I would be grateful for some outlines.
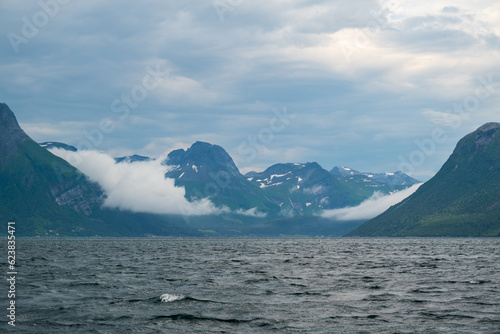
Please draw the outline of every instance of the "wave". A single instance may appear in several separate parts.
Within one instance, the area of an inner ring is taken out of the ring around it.
[[[161,302],[172,302],[185,299],[187,297],[183,295],[170,294],[166,293],[168,294],[162,294],[160,297]]]

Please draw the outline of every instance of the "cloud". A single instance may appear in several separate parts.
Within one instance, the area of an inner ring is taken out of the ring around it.
[[[261,218],[265,218],[267,215],[266,213],[260,212],[255,207],[247,210],[240,209],[236,210],[236,213],[242,215],[253,217]]]
[[[82,130],[92,125],[91,123],[87,122],[72,122],[62,121],[64,122],[52,123],[27,123],[23,122],[19,124],[25,132],[32,138],[36,141],[44,141],[44,138],[51,138],[51,141],[59,141],[69,137],[76,137],[81,134]]]
[[[247,210],[239,209],[233,212],[227,207],[217,207],[207,198],[200,199],[190,202],[185,198],[185,187],[175,187],[175,180],[164,176],[169,167],[161,164],[165,156],[149,161],[128,163],[126,162],[116,163],[114,159],[108,155],[97,151],[84,151],[72,152],[61,149],[55,148],[48,151],[66,160],[102,187],[106,194],[104,206],[128,211],[158,214],[177,214],[190,216],[195,215],[230,214],[232,213],[251,217],[264,218],[266,214],[258,211],[256,207]]]
[[[147,162],[123,163],[116,163],[113,158],[103,153],[92,151],[69,152],[62,149],[50,149],[52,153],[68,161],[85,174],[93,181],[99,183],[107,195],[104,205],[107,207],[136,212],[144,212],[158,214],[198,215],[219,214],[226,210],[217,208],[210,200],[206,198],[196,201],[190,202],[184,197],[186,189],[174,186],[175,180],[163,177],[168,166],[162,166],[160,159]]]
[[[392,206],[400,202],[415,192],[421,185],[420,183],[408,188],[389,195],[384,195],[380,192],[376,192],[369,198],[356,207],[351,207],[329,210],[325,210],[319,215],[325,218],[344,221],[353,220],[367,220],[379,215]]]
[[[142,82],[149,66],[159,64],[168,69],[169,74],[116,128],[103,142],[99,149],[108,150],[121,148],[144,154],[159,153],[166,149],[158,139],[167,136],[174,139],[169,147],[177,143],[191,144],[198,139],[213,142],[236,154],[238,145],[269,125],[267,116],[272,108],[286,106],[298,118],[250,161],[241,156],[238,166],[244,170],[281,161],[316,161],[326,166],[342,164],[382,171],[397,168],[399,160],[387,161],[410,150],[416,137],[430,131],[431,123],[421,121],[421,110],[445,110],[474,92],[477,84],[476,78],[498,70],[500,37],[500,17],[497,0],[419,1],[365,0],[353,1],[300,0],[280,1],[222,1],[228,8],[222,20],[211,2],[198,1],[129,3],[125,6],[119,0],[101,1],[92,0],[83,2],[72,1],[60,6],[59,12],[15,53],[7,37],[0,40],[2,55],[0,86],[0,101],[8,103],[23,124],[56,124],[62,121],[80,121],[95,125],[103,118],[117,119],[110,105]],[[22,34],[24,16],[29,21],[42,10],[39,2],[0,1],[0,31]],[[492,94],[490,104],[481,106],[470,123],[471,129],[480,126],[480,122],[497,120],[499,94]],[[75,133],[61,132],[46,126],[29,130],[41,141],[56,140],[75,144]],[[418,169],[427,170],[438,169],[438,165],[428,160]],[[261,111],[248,107],[260,100],[267,106]],[[455,143],[451,139],[441,149],[451,152]],[[352,55],[348,62],[342,46]],[[148,145],[151,150],[137,152]]]
[[[463,121],[463,117],[457,114],[454,114],[427,109],[422,112],[423,115],[427,118],[433,123],[439,125],[449,127],[454,127],[458,125]]]

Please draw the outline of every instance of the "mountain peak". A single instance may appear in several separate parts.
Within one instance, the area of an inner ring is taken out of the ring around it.
[[[4,145],[4,141],[8,140],[8,137],[14,135],[18,138],[13,139],[19,139],[19,137],[28,137],[20,127],[18,122],[14,114],[8,106],[4,103],[0,103],[0,145]]]
[[[219,165],[223,165],[232,170],[236,171],[238,170],[231,157],[221,146],[212,144],[205,142],[197,141],[187,150],[182,149],[174,150],[169,154],[165,163],[171,165],[175,165],[188,164],[200,166],[210,166],[214,164]]]
[[[500,130],[500,123],[494,122],[490,122],[483,125],[476,130],[476,132],[488,132],[491,130],[496,130],[495,133]]]
[[[0,152],[2,153],[0,157],[0,168],[4,162],[8,160],[10,156],[16,152],[19,148],[19,145],[27,141],[31,140],[25,132],[21,128],[14,114],[8,106],[4,103],[0,103]]]
[[[471,136],[475,136],[474,141],[476,145],[476,148],[479,147],[488,145],[495,136],[500,130],[500,123],[491,122],[485,124],[477,129],[476,131],[471,134]]]

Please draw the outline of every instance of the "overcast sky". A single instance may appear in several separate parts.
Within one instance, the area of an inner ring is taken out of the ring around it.
[[[275,163],[316,161],[328,170],[337,165],[373,172],[403,170],[424,181],[440,168],[460,138],[486,122],[500,120],[500,5],[498,0],[470,1],[306,1],[221,0],[207,1],[86,1],[52,0],[31,1],[3,0],[0,4],[0,101],[9,105],[28,134],[37,141],[60,141],[80,147],[101,150],[113,155],[138,154],[156,156],[178,148],[187,148],[197,140],[218,144],[228,151],[242,171],[261,170]]]

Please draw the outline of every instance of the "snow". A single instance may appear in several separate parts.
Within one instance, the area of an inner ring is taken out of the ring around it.
[[[270,180],[272,181],[274,177],[281,177],[285,176],[290,173],[292,172],[288,172],[284,174],[277,174],[271,175]]]
[[[306,203],[306,206],[308,207],[313,204],[311,203]]]
[[[298,177],[298,182],[302,182],[300,181],[304,180],[300,177]]]
[[[371,174],[368,174],[367,177],[371,178],[375,177]]]
[[[167,172],[170,172],[176,170],[180,168],[180,165],[171,165],[173,166],[168,166]]]
[[[198,172],[198,170],[197,166],[193,164],[192,167],[193,170],[195,170],[195,172]]]
[[[248,181],[252,181],[253,179],[253,177],[247,179]]]
[[[297,189],[300,189],[300,185],[297,185]]]
[[[268,187],[277,186],[283,183],[284,182],[277,182],[279,183],[272,184],[268,184],[266,185],[265,183],[261,183],[260,186],[260,188],[264,188]]]
[[[179,179],[184,175],[184,171],[179,177]]]
[[[352,169],[344,167],[343,168],[344,170],[349,171]]]
[[[395,174],[393,173],[387,173],[389,172],[385,173],[387,176],[392,176]]]

